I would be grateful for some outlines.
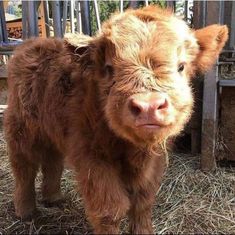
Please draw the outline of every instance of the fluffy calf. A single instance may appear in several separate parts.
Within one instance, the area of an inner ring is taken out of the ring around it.
[[[184,22],[176,18],[169,12],[152,6],[137,10],[129,10],[122,14],[116,14],[103,24],[102,32],[92,38],[80,35],[70,35],[66,40],[54,39],[32,39],[27,41],[15,51],[15,55],[9,64],[9,90],[8,107],[5,117],[5,132],[9,150],[9,155],[15,179],[15,195],[14,199],[16,214],[24,219],[35,211],[35,198],[34,179],[40,167],[43,175],[42,190],[43,199],[51,204],[61,199],[60,182],[64,159],[70,162],[76,172],[78,185],[85,205],[86,214],[96,233],[118,234],[120,219],[128,213],[130,224],[130,231],[135,234],[152,233],[151,210],[156,192],[158,191],[167,162],[164,152],[166,141],[180,132],[189,118],[192,110],[193,102],[190,79],[196,71],[204,72],[211,67],[226,41],[228,32],[226,26],[214,25],[196,31],[190,30]]]

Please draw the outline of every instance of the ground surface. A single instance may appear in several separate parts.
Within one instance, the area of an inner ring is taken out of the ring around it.
[[[235,169],[229,168],[219,168],[214,174],[204,174],[199,169],[199,157],[188,155],[175,155],[171,155],[170,166],[165,177],[164,182],[159,193],[156,197],[156,204],[153,211],[153,224],[156,232],[162,234],[170,233],[177,234],[182,233],[187,234],[191,233],[196,234],[203,234],[207,233],[214,234],[218,233],[229,234],[235,234]],[[37,217],[30,222],[24,223],[17,219],[14,215],[14,209],[12,199],[13,181],[7,157],[6,145],[1,130],[0,133],[0,230],[0,234],[90,234],[92,231],[85,217],[82,202],[76,190],[75,182],[71,171],[65,170],[62,181],[62,188],[66,198],[66,202],[59,207],[49,208],[45,208],[40,202],[40,173],[36,183],[36,189],[38,193],[38,198],[37,202],[39,213]],[[121,227],[123,232],[127,232],[127,221],[124,219]]]

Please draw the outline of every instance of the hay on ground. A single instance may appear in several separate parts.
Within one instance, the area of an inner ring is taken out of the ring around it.
[[[165,177],[163,184],[156,199],[156,204],[153,211],[153,224],[156,232],[162,234],[170,233],[177,234],[181,233],[188,234],[199,234],[214,234],[218,233],[229,234],[235,233],[235,169],[229,168],[218,168],[215,173],[205,174],[199,170],[199,156],[183,155],[176,155],[172,154],[170,162],[170,166]],[[69,170],[65,170],[62,180],[62,189],[67,201],[59,207],[45,208],[40,201],[41,197],[40,192],[40,187],[41,176],[39,175],[36,181],[36,188],[38,195],[37,204],[39,212],[36,218],[29,222],[23,222],[16,218],[14,214],[14,209],[12,200],[13,180],[6,152],[6,144],[0,132],[0,156],[1,160],[0,171],[0,234],[91,234],[92,231],[85,217],[83,205],[76,190],[76,184],[73,178],[73,173]],[[124,219],[121,227],[123,232],[127,232],[128,228],[126,219]]]

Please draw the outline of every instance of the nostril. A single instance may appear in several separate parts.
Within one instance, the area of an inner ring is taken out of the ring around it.
[[[163,103],[157,108],[160,109],[164,109],[168,108],[169,104],[167,99],[165,99]]]
[[[133,100],[130,101],[128,106],[130,111],[134,116],[138,116],[142,111],[142,107],[137,103]]]

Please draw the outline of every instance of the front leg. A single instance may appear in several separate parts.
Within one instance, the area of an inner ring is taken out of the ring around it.
[[[152,212],[152,208],[155,200],[155,196],[159,189],[166,166],[166,158],[162,156],[151,156],[151,160],[147,166],[143,168],[139,168],[137,176],[133,177],[133,181],[131,183],[131,189],[132,193],[130,195],[131,203],[131,207],[129,212],[130,228],[130,234],[154,234],[151,217]]]
[[[133,234],[154,234],[154,232],[152,226],[151,213],[152,215],[152,208],[154,201],[155,195],[155,191],[151,188],[142,189],[137,192],[136,195],[132,196],[131,204],[131,208],[129,212],[130,228],[130,233]]]
[[[125,215],[129,208],[129,199],[123,185],[120,180],[118,172],[115,167],[114,167],[108,163],[94,160],[91,160],[84,163],[78,173],[78,180],[85,206],[85,210],[88,218],[94,229],[95,234],[119,234],[119,225],[121,220]]]

